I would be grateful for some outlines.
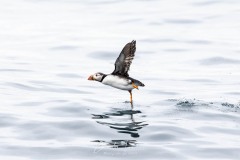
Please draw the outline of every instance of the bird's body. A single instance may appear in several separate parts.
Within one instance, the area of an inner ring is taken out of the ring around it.
[[[128,72],[133,59],[135,55],[136,47],[136,41],[134,40],[131,42],[126,44],[122,50],[120,54],[115,63],[115,67],[114,71],[110,74],[104,74],[99,72],[92,75],[87,79],[89,80],[93,80],[98,81],[106,85],[108,85],[118,89],[129,91],[130,95],[130,101],[132,105],[132,91],[134,88],[138,89],[138,86],[142,86],[141,87],[145,86],[143,83],[138,80],[129,77]]]
[[[111,75],[107,75],[103,80],[102,83],[106,85],[113,86],[111,87],[117,88],[122,90],[126,90],[128,91],[134,89],[133,85],[131,84],[133,83],[137,86],[144,86],[141,82],[130,77],[125,77],[117,75],[115,75],[109,74]]]
[[[126,91],[134,89],[132,85],[131,84],[131,80],[127,79],[128,78],[118,76],[116,75],[110,75],[112,74],[108,75],[103,79],[102,83],[106,85],[113,86],[111,87],[117,88],[123,90],[128,90]]]

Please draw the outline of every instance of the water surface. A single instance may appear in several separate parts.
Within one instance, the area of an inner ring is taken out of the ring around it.
[[[24,160],[61,159],[69,160],[80,159],[174,159],[178,160],[195,159],[231,159],[238,160],[240,156],[240,90],[240,50],[239,46],[240,2],[236,0],[200,0],[192,1],[188,0],[178,1],[171,0],[153,1],[123,1],[107,0],[101,1],[53,0],[47,1],[25,0],[0,1],[0,94],[1,100],[0,111],[0,159]],[[96,82],[87,81],[88,76],[96,72],[111,73],[114,68],[114,63],[123,46],[134,39],[137,39],[137,52],[129,73],[133,77],[142,81],[147,86],[133,91],[134,110],[129,103],[129,93],[106,86]]]

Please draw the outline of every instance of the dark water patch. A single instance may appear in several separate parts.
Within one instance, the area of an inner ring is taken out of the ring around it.
[[[225,116],[229,116],[226,114],[229,112],[240,112],[240,104],[234,104],[227,102],[211,102],[210,101],[209,106],[211,109],[215,109],[224,113],[227,113],[223,115]],[[234,115],[231,115],[233,119],[234,119]],[[217,112],[216,115],[217,117]],[[231,118],[230,116],[229,118]]]
[[[240,111],[240,104],[234,104],[226,102],[224,102],[220,104],[222,105],[222,106],[227,108],[227,111],[233,111],[237,112]]]
[[[55,51],[62,50],[75,50],[80,48],[78,46],[66,45],[61,45],[63,46],[58,46],[50,48],[50,50],[57,50]]]
[[[175,105],[179,106],[184,107],[193,107],[197,105],[192,101],[188,100],[182,100],[184,101],[180,101]]]
[[[98,114],[99,115],[95,114],[92,114],[93,118],[92,116],[92,119],[106,119],[110,117],[106,115],[102,115]]]
[[[189,25],[193,24],[197,24],[201,23],[201,21],[192,19],[168,19],[164,20],[165,23],[174,24],[180,24],[185,25],[189,24]]]
[[[0,69],[0,72],[34,72],[32,70],[18,69]]]
[[[67,73],[61,73],[56,75],[59,77],[68,78],[83,78],[83,77],[77,74]]]
[[[114,123],[115,125],[120,126],[125,126],[128,125],[126,126],[133,125],[134,125],[134,122],[129,122],[125,123]],[[100,121],[96,121],[96,122],[101,124],[112,125],[113,123],[106,122]],[[128,129],[131,131],[136,131],[136,129],[130,128],[132,129]],[[143,122],[138,122],[135,124],[139,124]]]
[[[199,112],[199,108],[209,109],[216,110],[220,111],[224,113],[225,112],[240,112],[240,104],[234,104],[227,102],[205,102],[200,100],[194,99],[169,99],[166,101],[173,102],[174,102],[179,112],[180,111],[188,111],[192,112],[198,110]],[[218,116],[228,116],[226,114],[224,115],[223,115],[222,114]],[[201,115],[205,115],[208,113],[205,113]],[[217,115],[217,113],[213,113],[215,114],[216,117]],[[230,119],[234,117],[229,117]]]
[[[210,58],[204,59],[200,61],[200,64],[205,65],[214,65],[229,64],[240,64],[240,60],[232,59],[221,57],[214,57]]]
[[[123,148],[132,147],[136,147],[137,143],[136,144],[136,140],[113,140],[109,141],[99,140],[95,140],[91,142],[95,142],[103,144],[109,146],[113,148]]]
[[[232,108],[236,107],[235,106],[235,105],[230,103],[224,102],[226,103],[223,103],[220,105]]]
[[[197,109],[202,108],[209,109],[218,110],[222,112],[239,112],[240,110],[240,104],[234,104],[226,102],[205,102],[200,100],[194,99],[168,99],[167,101],[176,103],[175,105],[177,106],[178,110],[183,111],[193,111]],[[216,115],[218,114],[216,113],[215,113]]]
[[[148,125],[141,122],[134,122],[134,121],[131,123],[123,123],[125,122],[119,123],[121,122],[117,123],[111,122],[112,123],[105,122],[95,121],[100,124],[109,126],[110,128],[118,131],[118,133],[122,133],[131,135],[131,137],[136,138],[140,137],[139,133],[137,132],[145,126]]]
[[[126,131],[120,130],[122,131],[118,131],[118,133],[123,133],[131,135],[131,137],[136,138],[140,137],[141,136],[137,133],[135,133],[131,131]],[[115,127],[110,127],[113,128]],[[116,127],[115,129],[117,129]]]
[[[103,51],[101,52],[93,52],[87,55],[91,58],[103,60],[106,60],[104,61],[109,60],[115,60],[117,58],[118,54],[117,52],[117,54],[112,52]]]
[[[131,115],[141,113],[141,111],[139,110],[120,110],[117,108],[113,108],[113,110],[114,111],[105,113],[105,115],[116,116]],[[127,103],[129,103],[128,101]]]
[[[185,99],[171,99],[167,100],[170,102],[174,102],[174,104],[173,105],[177,108],[173,111],[175,112],[171,112],[168,114],[190,114],[188,115],[193,114],[197,114],[199,112],[199,108],[208,108],[209,106],[209,104],[205,102],[199,100],[193,99],[187,99],[183,98]]]

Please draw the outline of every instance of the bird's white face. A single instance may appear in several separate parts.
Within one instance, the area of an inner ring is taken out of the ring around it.
[[[90,76],[89,76],[88,80],[90,80],[101,81],[101,80],[103,76],[103,74],[101,73],[96,73],[94,74]]]

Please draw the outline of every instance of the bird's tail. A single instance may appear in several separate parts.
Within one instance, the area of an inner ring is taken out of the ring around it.
[[[134,80],[134,83],[135,85],[144,87],[145,85],[141,82],[137,80]]]

